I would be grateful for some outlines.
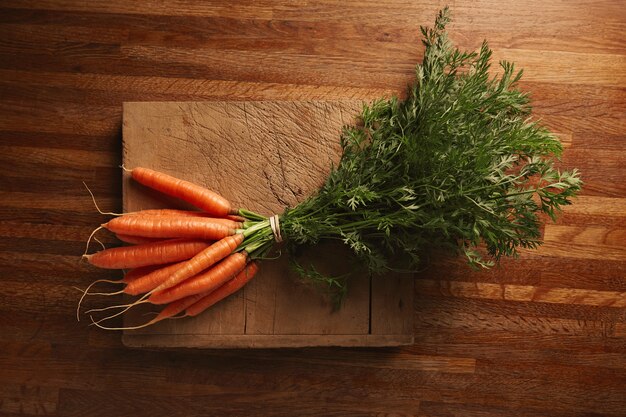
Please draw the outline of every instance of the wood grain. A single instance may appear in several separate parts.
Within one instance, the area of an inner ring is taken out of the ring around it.
[[[532,94],[536,116],[567,143],[561,166],[582,169],[585,191],[554,225],[545,226],[546,246],[488,271],[471,271],[462,260],[432,252],[416,278],[415,300],[412,305],[414,345],[400,348],[334,348],[262,350],[129,350],[122,345],[119,332],[106,333],[73,320],[78,294],[71,286],[85,287],[94,278],[117,278],[117,274],[96,270],[78,261],[90,230],[107,219],[95,211],[81,181],[93,190],[103,210],[121,211],[122,103],[130,101],[301,100],[364,100],[404,93],[423,48],[419,41],[419,26],[431,24],[442,0],[318,1],[151,1],[5,0],[0,3],[0,393],[0,415],[108,416],[113,415],[332,415],[479,416],[626,416],[626,310],[623,306],[626,283],[624,228],[626,224],[626,82],[626,10],[621,0],[551,2],[532,0],[522,2],[487,0],[450,3],[454,16],[449,35],[459,46],[474,50],[486,37],[498,58],[514,59],[527,75],[520,87]],[[89,307],[104,305],[94,298]]]

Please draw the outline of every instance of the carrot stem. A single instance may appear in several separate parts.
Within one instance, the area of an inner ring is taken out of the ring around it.
[[[267,217],[251,211],[246,209],[240,208],[242,209],[239,209],[237,214],[238,214],[248,219],[256,221],[260,221],[267,220]]]

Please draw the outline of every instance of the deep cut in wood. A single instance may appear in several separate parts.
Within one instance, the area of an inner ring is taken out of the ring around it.
[[[340,155],[339,139],[342,127],[354,122],[362,107],[362,101],[285,101],[217,102],[124,103],[123,162],[129,168],[144,166],[204,185],[222,194],[234,204],[267,215],[281,213],[286,207],[296,205],[317,190]],[[378,277],[371,280],[365,275],[352,277],[349,283],[349,293],[341,308],[335,309],[324,292],[301,281],[289,268],[286,255],[277,259],[262,262],[259,274],[243,290],[197,317],[161,322],[154,326],[124,333],[124,344],[135,347],[195,347],[218,348],[333,346],[392,346],[412,343],[413,281],[411,275]],[[178,207],[181,203],[164,197],[135,183],[127,175],[123,181],[123,204],[126,211],[169,206]],[[314,250],[311,258],[318,268],[339,274],[349,272],[353,267],[339,247],[321,247]],[[146,320],[139,311],[126,315],[125,324],[130,325]]]

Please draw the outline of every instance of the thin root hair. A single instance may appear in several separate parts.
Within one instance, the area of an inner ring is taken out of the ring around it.
[[[90,314],[90,318],[92,322],[91,325],[94,325],[102,329],[107,330],[133,330],[143,328],[155,323],[157,319],[153,319],[141,325],[136,326],[118,327],[111,327],[105,326],[100,324],[100,322],[109,318],[101,319],[97,321],[96,322]],[[115,316],[110,317],[111,318]]]
[[[103,250],[106,250],[106,247],[103,242],[98,239],[94,236],[93,239],[94,240],[100,244],[102,246]]]
[[[76,311],[76,315],[77,321],[80,321],[80,309],[82,302],[86,295],[102,294],[104,293],[89,293],[89,289],[94,285],[97,283],[103,282],[112,283],[122,283],[122,281],[121,280],[117,281],[101,279],[102,280],[97,280],[91,283],[85,290],[81,290],[80,288],[76,287],[72,287],[83,293],[78,303]]]
[[[105,215],[121,216],[123,214],[111,212],[103,212],[99,207],[97,203],[94,195],[85,182],[83,180],[83,183],[90,195],[92,199],[93,203],[97,210],[100,214]]]
[[[93,230],[88,239],[86,245],[85,251],[82,256],[82,258],[86,257],[89,249],[89,245],[91,241],[91,240],[97,232],[98,231],[104,228],[103,226],[100,226]]]
[[[86,313],[89,313],[93,311],[102,311],[107,310],[113,308],[122,308],[124,309],[110,316],[105,317],[97,321],[97,323],[116,317],[124,313],[133,307],[140,304],[149,303],[149,300],[146,298],[150,295],[145,293],[141,298],[134,302],[129,304],[123,305],[111,306],[101,309],[96,309],[87,311]]]

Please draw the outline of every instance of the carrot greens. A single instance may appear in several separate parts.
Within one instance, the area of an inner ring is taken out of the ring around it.
[[[379,100],[363,108],[361,126],[347,126],[341,138],[343,156],[317,194],[295,207],[287,209],[281,219],[283,233],[291,245],[313,244],[326,239],[341,239],[374,273],[397,267],[416,268],[424,247],[440,246],[462,251],[473,266],[490,266],[502,256],[516,255],[518,247],[533,248],[540,244],[540,213],[546,213],[554,219],[557,213],[582,186],[577,171],[558,171],[554,161],[562,152],[561,144],[547,129],[529,119],[531,108],[528,95],[515,89],[523,73],[515,71],[513,63],[501,62],[500,76],[489,76],[491,51],[485,41],[478,52],[463,52],[453,47],[444,30],[450,19],[448,9],[443,9],[437,17],[434,28],[422,28],[425,48],[423,61],[416,69],[416,78],[405,99]],[[481,256],[475,248],[485,244],[489,257]],[[396,259],[408,260],[408,265],[397,265]]]

